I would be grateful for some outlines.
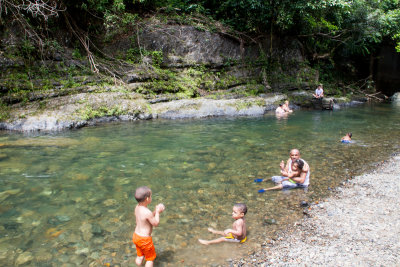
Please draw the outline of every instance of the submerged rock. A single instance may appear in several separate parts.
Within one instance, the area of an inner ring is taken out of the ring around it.
[[[33,259],[32,253],[30,252],[24,252],[18,256],[15,262],[15,265],[18,266],[22,265],[27,264]]]

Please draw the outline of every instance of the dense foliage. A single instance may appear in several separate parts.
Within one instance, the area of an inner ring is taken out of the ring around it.
[[[221,1],[211,0],[78,0],[59,1],[53,0],[44,1],[0,0],[0,10],[2,18],[8,14],[10,9],[19,9],[19,12],[30,15],[33,19],[47,21],[59,13],[67,12],[80,22],[80,27],[89,27],[97,24],[92,21],[103,20],[105,25],[114,16],[129,18],[162,9],[166,12],[188,13],[203,14],[230,26],[237,31],[256,36],[271,34],[281,36],[285,35],[298,36],[306,45],[308,51],[316,57],[330,56],[336,52],[347,54],[367,54],[373,51],[381,41],[392,42],[400,52],[400,0],[299,0],[295,1],[287,0],[225,0]]]

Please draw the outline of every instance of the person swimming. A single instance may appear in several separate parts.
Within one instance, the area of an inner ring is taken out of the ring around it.
[[[352,135],[352,133],[351,132],[347,133],[344,137],[341,138],[341,142],[344,143],[351,143]]]

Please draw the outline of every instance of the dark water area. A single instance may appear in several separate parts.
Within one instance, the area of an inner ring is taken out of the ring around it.
[[[214,118],[201,120],[151,121],[105,125],[55,133],[0,133],[0,264],[4,266],[25,261],[34,266],[60,266],[67,264],[80,266],[133,265],[136,254],[131,242],[135,221],[133,212],[136,202],[133,197],[136,186],[148,185],[153,191],[153,201],[150,208],[161,202],[165,204],[166,210],[161,216],[161,224],[152,232],[157,253],[156,266],[206,266],[214,264],[226,264],[228,259],[240,256],[259,248],[266,239],[302,216],[301,201],[313,202],[325,197],[345,180],[372,169],[375,165],[399,150],[400,140],[400,107],[393,104],[372,104],[353,108],[345,108],[332,111],[296,111],[285,118],[278,118],[273,114],[251,118]],[[279,173],[279,162],[287,159],[291,148],[298,148],[312,170],[309,190],[273,191],[260,194],[257,189],[274,185],[269,180],[261,185],[253,182],[255,178],[268,178]],[[245,202],[249,210],[247,216],[248,241],[241,245],[234,244],[200,245],[197,240],[217,238],[207,231],[208,226],[222,230],[232,226],[231,210],[235,202]],[[354,143],[344,145],[338,141],[347,132],[352,132]]]

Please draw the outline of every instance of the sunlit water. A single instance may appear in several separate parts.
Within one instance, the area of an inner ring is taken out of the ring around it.
[[[130,240],[136,223],[133,212],[136,202],[133,197],[136,186],[147,185],[153,190],[153,202],[150,209],[162,201],[167,209],[162,213],[160,226],[153,231],[153,238],[158,255],[156,266],[198,266],[216,264],[226,264],[227,260],[243,255],[259,247],[266,239],[301,216],[303,209],[299,204],[302,200],[312,202],[329,194],[329,190],[354,175],[367,171],[399,149],[400,139],[400,107],[388,105],[373,105],[330,111],[296,111],[287,118],[279,119],[272,114],[254,118],[225,118],[177,121],[153,121],[113,124],[49,134],[32,134],[0,133],[0,262],[1,266],[17,264],[28,257],[30,266],[59,266],[66,264],[81,266],[99,266],[106,265],[133,266],[136,253]],[[309,163],[312,172],[310,190],[275,191],[258,194],[258,189],[274,185],[269,181],[259,185],[253,179],[279,175],[279,161],[287,159],[290,148],[299,148],[304,159]],[[206,230],[209,226],[222,230],[231,227],[233,221],[231,217],[232,205],[237,202],[245,202],[249,209],[247,216],[248,240],[245,244],[221,244],[209,246],[200,245],[197,240],[216,238]],[[342,144],[338,141],[348,131],[352,131],[354,144]]]

